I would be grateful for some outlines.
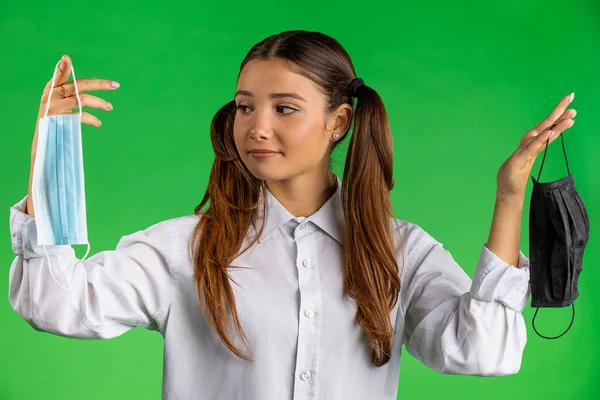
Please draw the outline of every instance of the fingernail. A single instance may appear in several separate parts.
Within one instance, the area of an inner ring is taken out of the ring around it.
[[[572,93],[571,94],[569,98],[569,103],[571,103],[573,101],[574,97],[574,92]]]
[[[568,126],[568,128],[572,127],[575,121],[576,120],[571,120]]]
[[[574,109],[573,114],[571,118],[575,117],[577,115],[577,111],[575,110]]]
[[[113,110],[113,107],[111,103],[107,103],[107,109],[109,110]]]
[[[120,86],[120,84],[119,83],[115,81],[111,81],[111,86],[115,88],[121,87]]]
[[[98,123],[99,125],[98,124],[99,128],[102,124],[102,123],[99,119]]]

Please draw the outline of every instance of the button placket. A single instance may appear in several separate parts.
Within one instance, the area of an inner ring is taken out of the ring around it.
[[[296,379],[294,390],[294,399],[308,399],[315,395],[315,368],[317,364],[321,325],[318,317],[318,313],[321,306],[321,291],[318,270],[310,268],[316,265],[315,254],[316,245],[315,240],[316,232],[309,228],[302,231],[302,225],[298,225],[295,236],[297,251],[296,259],[298,272],[298,282],[300,295],[297,350],[296,359]]]

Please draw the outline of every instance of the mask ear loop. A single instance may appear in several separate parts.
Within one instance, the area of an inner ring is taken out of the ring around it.
[[[80,119],[82,115],[82,106],[78,90],[78,86],[73,66],[71,63],[71,70],[73,77],[73,81],[78,102],[80,114]],[[87,250],[83,258],[76,263],[75,265],[86,259],[90,251],[91,247],[91,246],[88,239],[87,248]]]
[[[568,165],[568,161],[565,147],[563,134],[560,135],[562,146],[563,152],[566,164],[567,170],[568,175],[571,175],[570,170]],[[537,181],[539,182],[539,181],[544,163],[546,157],[546,153],[548,148],[549,140],[548,138],[544,152],[544,154],[538,175]]]
[[[74,273],[75,269],[73,268],[71,280],[71,285],[67,280],[68,287],[65,289],[58,281],[55,277],[52,270],[52,266],[50,257],[47,252],[45,245],[42,245],[46,256],[43,260],[42,264],[42,268],[47,257],[49,264],[49,270],[51,275],[53,279],[57,284],[63,291],[70,291],[70,288],[73,281]],[[44,115],[44,119],[47,115],[49,110],[49,106],[52,94],[54,87],[58,67],[62,61],[62,58],[56,65],[54,70],[48,97],[47,104]],[[78,90],[78,87],[74,70],[73,64],[71,64],[71,70],[73,77],[73,81],[76,93],[76,97],[78,102],[80,119],[82,115],[82,106]],[[90,250],[90,243],[87,244],[88,247],[83,259],[86,258]],[[84,260],[79,260],[75,265],[79,263]]]
[[[47,256],[43,258],[42,267],[43,268],[45,262],[47,257],[49,264],[49,270],[51,275],[53,279],[56,283],[62,290],[67,292],[70,291],[71,285],[67,280],[68,287],[65,289],[58,281],[55,277],[52,271],[52,267],[51,260],[44,245],[42,245]],[[74,268],[73,270],[71,279],[71,283],[72,283],[74,274]],[[66,281],[66,277],[65,275],[65,279]]]
[[[572,303],[572,316],[571,321],[568,327],[564,332],[557,336],[551,337],[545,336],[540,334],[537,330],[534,322],[537,314],[539,310],[539,306],[537,309],[532,320],[532,325],[534,330],[538,336],[539,336],[546,339],[556,339],[561,337],[570,330],[571,327],[573,323],[575,314],[575,310],[574,303]]]
[[[68,287],[65,289],[58,281],[55,277],[52,271],[52,267],[51,260],[44,245],[42,245],[47,256],[43,258],[42,267],[43,268],[46,258],[48,259],[49,263],[49,267],[50,273],[53,279],[57,284],[63,291],[70,291],[71,286],[74,278],[75,266],[85,260],[90,250],[90,245],[88,242],[87,246],[87,250],[83,258],[83,259],[77,261],[74,266],[73,269],[71,279],[71,283],[68,282],[65,275],[65,279],[67,282]]]
[[[48,116],[47,115],[49,110],[49,106],[52,94],[54,87],[58,67],[62,61],[62,58],[56,65],[54,71],[51,83],[51,85],[47,102],[46,111],[45,109],[44,117]],[[73,64],[71,64],[71,72],[73,76],[73,82],[75,87],[76,95],[77,100],[79,105],[80,117],[82,116],[82,107],[80,98],[78,90],[78,87],[74,70]]]

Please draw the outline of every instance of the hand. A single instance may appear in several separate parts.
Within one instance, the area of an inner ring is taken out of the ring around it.
[[[70,78],[72,62],[68,55],[64,55],[57,69],[53,90],[47,115],[70,114],[79,113],[79,104],[76,96],[75,85],[73,81],[66,83],[67,79]],[[105,100],[89,94],[85,94],[85,92],[102,90],[114,90],[118,88],[119,84],[110,80],[98,79],[84,79],[80,78],[76,80],[82,108],[85,106],[109,111],[113,108],[111,104]],[[47,105],[52,79],[50,79],[44,89],[41,99],[38,115],[38,123],[40,118],[44,117]],[[81,122],[90,125],[97,127],[101,126],[100,120],[96,117],[82,110]],[[31,156],[34,160],[37,146],[37,138],[38,126],[36,122],[36,127]]]
[[[567,106],[573,101],[574,94],[564,97],[549,115],[532,129],[524,135],[516,151],[502,164],[497,175],[497,195],[500,200],[507,199],[511,199],[515,197],[522,198],[525,193],[525,189],[534,163],[537,156],[547,145],[555,140],[560,134],[573,125],[576,110],[572,109],[566,110]]]
[[[36,127],[32,145],[30,175],[26,209],[25,212],[30,216],[35,217],[35,215],[31,193],[36,152],[37,148],[39,120],[44,116],[48,106],[48,115],[68,114],[79,113],[79,104],[76,96],[75,85],[73,81],[66,83],[71,73],[72,62],[69,56],[64,55],[58,65],[55,79],[49,106],[47,104],[52,82],[52,78],[47,83],[42,94]],[[108,80],[94,79],[76,79],[80,102],[82,108],[85,106],[107,110],[112,110],[112,105],[106,101],[98,97],[84,93],[89,91],[104,90],[114,90],[119,87],[119,83]],[[82,110],[81,123],[90,125],[100,127],[101,123],[98,118]]]

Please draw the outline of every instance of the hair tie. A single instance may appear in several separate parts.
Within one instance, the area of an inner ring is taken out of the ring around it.
[[[363,79],[359,78],[354,78],[349,85],[349,95],[352,97],[357,97],[357,93],[360,87],[365,86]]]

